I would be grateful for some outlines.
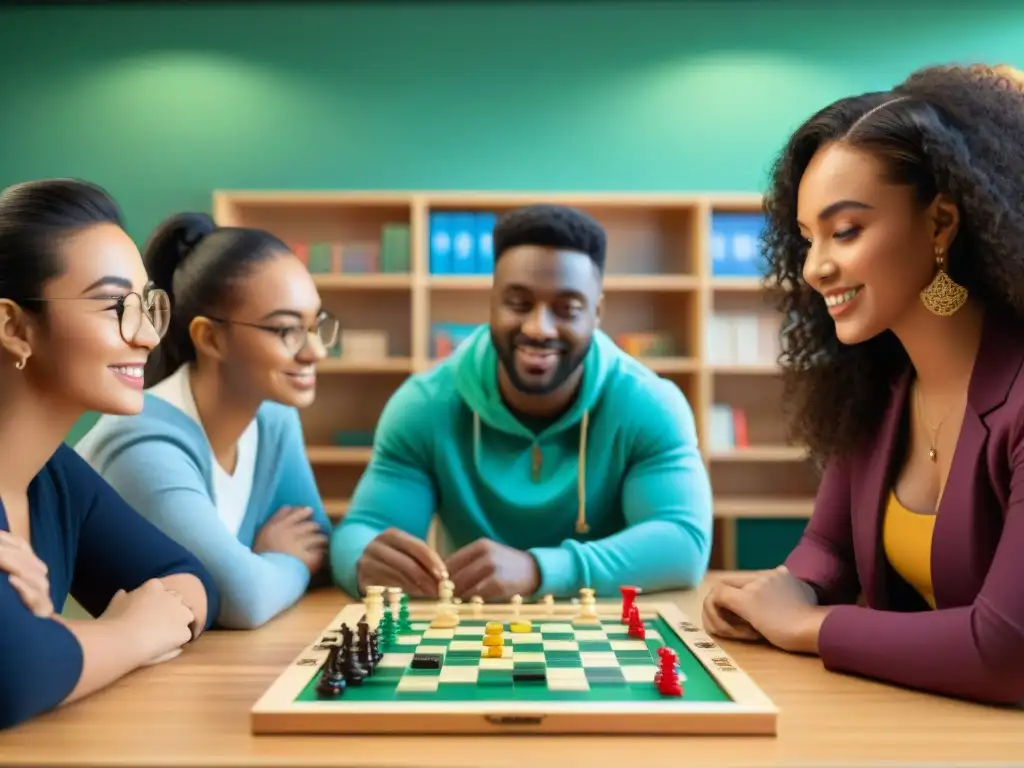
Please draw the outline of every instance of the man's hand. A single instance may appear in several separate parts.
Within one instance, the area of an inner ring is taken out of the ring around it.
[[[517,594],[525,598],[535,593],[539,587],[541,578],[537,563],[530,554],[487,539],[479,539],[454,553],[446,563],[450,579],[455,585],[456,595],[464,599],[479,595],[486,601],[503,601]]]
[[[437,598],[439,582],[445,577],[445,566],[439,555],[426,543],[396,528],[391,528],[381,533],[369,543],[357,564],[357,576],[360,593],[369,585],[391,586],[400,587],[410,598]]]

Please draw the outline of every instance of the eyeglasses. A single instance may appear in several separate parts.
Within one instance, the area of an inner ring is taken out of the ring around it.
[[[127,343],[133,343],[142,327],[143,317],[149,321],[159,339],[163,339],[169,327],[171,312],[170,298],[164,290],[156,288],[147,288],[143,294],[136,292],[130,292],[122,295],[77,297],[38,298],[26,300],[26,302],[47,302],[61,300],[79,300],[113,302],[106,309],[116,309],[122,339]]]
[[[325,350],[331,349],[337,342],[340,329],[340,322],[335,316],[326,310],[322,310],[317,317],[314,327],[310,329],[299,325],[271,325],[241,321],[224,318],[208,317],[212,321],[228,324],[246,326],[277,335],[280,339],[290,354],[297,354],[307,343],[310,335],[315,335]]]

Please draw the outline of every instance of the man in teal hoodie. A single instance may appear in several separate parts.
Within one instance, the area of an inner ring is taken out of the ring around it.
[[[678,388],[620,350],[598,327],[603,305],[602,282],[607,237],[598,222],[575,209],[545,205],[517,209],[498,220],[493,237],[495,265],[489,324],[478,329],[443,363],[404,382],[387,404],[378,422],[373,456],[354,493],[348,513],[332,535],[331,556],[335,579],[350,594],[362,594],[367,585],[398,586],[414,597],[434,597],[445,572],[461,598],[479,595],[489,602],[546,595],[568,597],[587,586],[608,597],[625,584],[648,590],[695,587],[707,571],[712,535],[712,498],[708,476],[699,451],[692,409]],[[435,512],[455,550],[445,561],[424,543]]]

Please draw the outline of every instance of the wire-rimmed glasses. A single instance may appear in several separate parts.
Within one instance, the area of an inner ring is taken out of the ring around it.
[[[310,336],[315,336],[325,350],[331,349],[337,342],[340,330],[340,322],[333,314],[326,310],[321,310],[312,329],[298,324],[279,325],[249,322],[225,318],[213,317],[207,318],[215,322],[244,326],[253,328],[277,335],[281,340],[288,352],[293,355],[298,353],[307,343]]]

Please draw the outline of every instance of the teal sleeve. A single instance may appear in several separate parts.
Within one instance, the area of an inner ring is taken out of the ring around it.
[[[210,573],[222,599],[215,625],[225,628],[249,629],[261,626],[300,598],[306,590],[311,575],[303,562],[290,555],[274,552],[258,554],[242,543],[222,523],[199,468],[186,452],[169,442],[155,438],[133,445],[102,465],[101,474],[137,512],[198,558]]]
[[[626,524],[623,530],[593,543],[568,540],[556,547],[530,549],[540,569],[541,585],[537,593],[564,597],[585,586],[595,589],[598,595],[615,596],[622,585],[634,585],[646,591],[693,588],[701,582],[709,564],[713,525],[713,506],[710,480],[699,450],[693,413],[683,394],[674,386],[667,383],[645,399],[636,398],[622,414],[634,422],[631,455],[623,480],[621,501]]]
[[[372,457],[354,492],[349,508],[341,524],[335,527],[331,543],[331,563],[335,582],[351,596],[359,595],[357,564],[368,544],[386,529],[397,528],[422,540],[426,539],[436,506],[435,482],[431,471],[433,452],[432,415],[438,404],[430,402],[418,381],[409,380],[400,387],[385,406],[377,425]]]
[[[283,418],[283,427],[280,448],[278,474],[279,478],[272,502],[264,513],[263,523],[284,506],[307,507],[313,509],[313,518],[320,526],[325,534],[330,534],[332,526],[325,509],[312,468],[308,459],[304,435],[298,412],[292,408],[288,408]]]

